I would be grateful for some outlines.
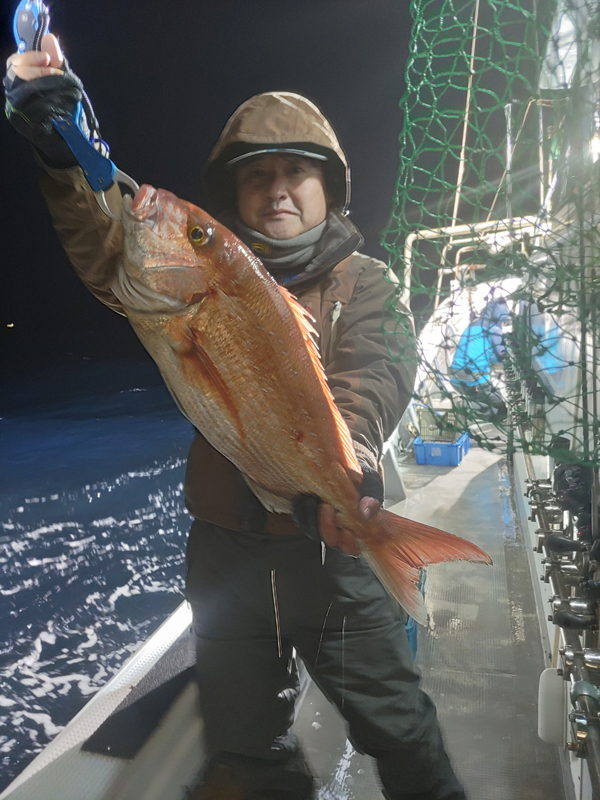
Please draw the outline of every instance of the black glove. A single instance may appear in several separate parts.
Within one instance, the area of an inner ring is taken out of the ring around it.
[[[321,501],[319,497],[312,495],[299,495],[294,501],[294,506],[292,517],[296,525],[310,538],[316,541],[322,541],[320,533],[318,514]],[[363,462],[359,461],[363,474],[363,479],[358,491],[361,497],[373,497],[382,504],[384,500],[384,489],[383,480],[379,472]]]
[[[80,101],[83,108],[79,125],[85,136],[89,139],[98,131],[98,124],[91,105],[80,80],[70,69],[65,59],[63,75],[51,75],[28,81],[24,81],[17,77],[5,77],[3,82],[6,96],[5,111],[9,121],[17,131],[32,143],[41,154],[45,162],[51,167],[66,168],[77,166],[77,161],[64,140],[52,126],[51,119],[61,116],[71,116]]]
[[[384,499],[384,486],[382,477],[379,472],[363,462],[359,461],[363,474],[363,479],[359,489],[361,497],[373,497],[383,505]]]

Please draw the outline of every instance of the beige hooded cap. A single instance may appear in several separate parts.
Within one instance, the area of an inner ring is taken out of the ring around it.
[[[254,96],[241,105],[229,119],[208,160],[204,173],[204,180],[209,210],[214,214],[230,209],[235,203],[234,170],[228,164],[231,160],[248,153],[266,149],[273,150],[296,149],[327,157],[323,164],[327,186],[334,198],[336,204],[343,212],[347,209],[350,198],[350,172],[345,154],[331,125],[315,105],[303,96],[287,92],[269,92]]]

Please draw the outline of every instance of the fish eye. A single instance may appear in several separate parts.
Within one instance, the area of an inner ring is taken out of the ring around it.
[[[195,226],[190,229],[189,234],[190,239],[194,245],[202,245],[206,244],[209,238],[207,234],[200,226]]]

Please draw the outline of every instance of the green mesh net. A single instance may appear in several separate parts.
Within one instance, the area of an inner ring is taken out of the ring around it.
[[[464,430],[484,448],[553,455],[582,464],[598,465],[598,377],[600,277],[600,12],[597,2],[572,0],[545,3],[478,0],[417,0],[412,4],[413,28],[405,94],[400,103],[404,113],[400,166],[393,211],[383,239],[416,321],[419,370],[410,421],[425,440],[454,441]],[[387,333],[402,332],[406,324],[398,314]]]

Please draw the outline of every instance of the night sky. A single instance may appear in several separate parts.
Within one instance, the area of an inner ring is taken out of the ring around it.
[[[247,98],[261,91],[286,90],[301,93],[313,100],[331,121],[351,162],[353,181],[352,217],[366,238],[365,252],[385,259],[378,240],[390,213],[397,171],[402,118],[398,105],[403,90],[410,29],[409,0],[177,0],[171,3],[160,0],[56,0],[51,3],[51,30],[59,36],[72,68],[84,82],[117,166],[139,181],[163,187],[200,206],[203,200],[200,179],[201,169],[229,115]],[[0,363],[5,370],[34,369],[55,359],[142,357],[143,351],[126,321],[104,307],[79,284],[56,238],[37,187],[36,172],[28,146],[3,118],[0,122],[1,271],[0,316]],[[18,3],[1,0],[0,51],[3,61],[14,49],[11,14]]]

